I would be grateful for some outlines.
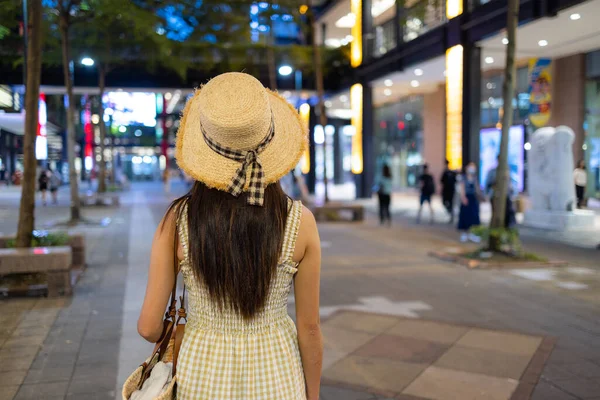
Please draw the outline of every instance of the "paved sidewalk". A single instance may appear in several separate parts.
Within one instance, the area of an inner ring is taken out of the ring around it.
[[[378,227],[371,214],[365,224],[324,224],[320,226],[323,251],[321,306],[326,349],[322,400],[433,399],[510,399],[535,385],[532,400],[600,399],[600,269],[597,252],[535,239],[526,243],[544,256],[565,258],[572,263],[569,269],[549,270],[474,271],[428,257],[428,251],[457,245],[455,230],[445,224],[416,225],[410,213],[397,212],[392,229]],[[120,209],[91,207],[83,212],[90,219],[112,218],[109,226],[79,227],[87,236],[89,265],[70,300],[22,299],[0,302],[0,400],[119,399],[122,380],[148,353],[151,347],[136,334],[136,322],[144,292],[152,235],[173,195],[162,194],[160,184],[139,184],[123,195]],[[38,208],[38,224],[67,218],[68,206]],[[14,201],[0,196],[0,209],[9,210],[9,218],[0,220],[0,232],[14,231]],[[293,296],[288,311],[294,315]],[[556,340],[553,350],[549,340]],[[544,366],[543,358],[550,355]]]
[[[554,339],[463,326],[424,320],[416,320],[376,314],[346,311],[337,314],[323,323],[326,355],[324,369],[324,381],[331,384],[364,390],[399,399],[412,399],[416,398],[437,399],[451,398],[462,399],[527,399],[531,395],[553,346]]]

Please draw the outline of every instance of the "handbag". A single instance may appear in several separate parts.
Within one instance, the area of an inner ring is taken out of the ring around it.
[[[185,322],[187,322],[187,315],[185,305],[186,288],[184,283],[182,296],[179,299],[179,309],[177,309],[177,295],[176,297],[178,271],[177,248],[178,243],[177,238],[178,233],[176,228],[174,240],[174,282],[171,294],[170,304],[165,316],[163,323],[163,331],[154,348],[152,355],[144,362],[128,377],[123,386],[122,391],[122,400],[129,400],[133,392],[140,389],[150,376],[155,365],[160,361],[167,363],[172,361],[172,378],[163,391],[154,400],[172,400],[176,398],[176,373],[177,361],[185,330]]]

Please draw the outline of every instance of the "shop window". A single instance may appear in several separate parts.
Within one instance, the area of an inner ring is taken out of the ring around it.
[[[396,41],[394,33],[394,20],[392,19],[380,25],[375,27],[375,34],[373,52],[373,57],[378,57],[388,52],[393,49],[396,45]]]
[[[588,196],[600,196],[600,79],[593,81],[589,81],[586,85],[586,95],[585,102],[586,114],[584,126],[586,133],[586,139],[583,148],[585,156],[586,165],[588,172]]]
[[[384,164],[389,165],[392,170],[392,178],[395,188],[399,189],[416,186],[417,178],[423,159],[422,153],[423,149],[423,122],[422,118],[423,108],[423,96],[411,96],[394,103],[375,108],[375,144],[376,168],[375,179],[379,177]]]
[[[447,20],[445,8],[446,4],[445,0],[417,0],[419,1],[407,3],[401,18],[401,26],[403,26],[403,38],[404,42],[410,41],[441,25]]]
[[[482,78],[481,93],[481,127],[491,127],[501,122],[501,109],[503,108],[502,87],[504,80],[502,73],[493,75]],[[526,120],[528,116],[530,104],[529,99],[529,94],[528,71],[527,67],[517,68],[515,97],[513,100],[513,124],[523,124]]]

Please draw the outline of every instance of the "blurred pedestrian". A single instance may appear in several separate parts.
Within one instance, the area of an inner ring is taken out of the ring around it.
[[[299,173],[294,170],[291,172],[292,180],[292,186],[291,190],[293,199],[302,201],[304,204],[308,204],[309,200],[308,190],[305,183],[304,179],[301,173]]]
[[[281,188],[279,180],[295,167],[298,157],[304,150],[306,134],[302,123],[283,97],[266,90],[258,80],[243,73],[227,73],[211,80],[188,101],[179,130],[176,158],[182,169],[196,179],[192,191],[173,202],[156,231],[152,245],[146,295],[137,325],[139,333],[151,343],[163,337],[163,317],[168,306],[175,312],[174,287],[179,269],[183,275],[189,297],[186,326],[177,367],[177,399],[281,399],[292,400],[319,399],[323,343],[319,320],[319,282],[321,255],[319,235],[313,215],[299,201],[291,201]],[[293,281],[295,295],[296,323],[288,316],[287,303]]]
[[[388,226],[391,226],[392,219],[391,218],[390,208],[391,204],[392,186],[392,179],[391,170],[388,164],[384,164],[382,168],[382,172],[378,179],[377,191],[379,203],[379,208],[380,224],[383,225],[387,223]]]
[[[427,203],[430,211],[430,223],[434,223],[434,211],[432,205],[432,197],[435,192],[435,185],[433,177],[429,172],[428,164],[424,164],[422,173],[418,179],[420,191],[420,205],[417,216],[417,223],[420,223],[422,210],[425,202]]]
[[[585,207],[585,192],[587,184],[587,174],[585,162],[584,160],[579,160],[577,167],[574,171],[573,174],[575,186],[577,202],[577,207],[581,208]]]
[[[166,167],[163,173],[163,178],[164,192],[167,194],[171,193],[170,192],[170,170],[167,168]]]
[[[456,185],[457,181],[455,172],[449,168],[449,162],[447,159],[445,162],[445,169],[441,177],[440,182],[442,186],[442,198],[444,206],[450,216],[450,224],[454,223],[454,200],[456,192]]]
[[[49,182],[49,174],[47,170],[43,168],[39,175],[38,180],[38,188],[41,193],[42,201],[43,205],[45,206],[47,205],[47,201],[46,199]]]
[[[58,171],[56,169],[52,170],[49,166],[48,168],[49,178],[50,190],[52,197],[53,204],[57,204],[58,202],[58,192],[59,188],[62,183],[62,178]]]
[[[458,230],[462,232],[460,239],[462,243],[470,240],[477,243],[481,241],[478,236],[469,233],[470,228],[474,226],[480,225],[480,199],[482,197],[477,178],[477,171],[475,163],[471,162],[466,167],[459,186],[461,201],[461,205],[459,215]]]
[[[4,163],[1,162],[1,159],[0,161],[0,184],[5,184],[8,186],[7,172]]]

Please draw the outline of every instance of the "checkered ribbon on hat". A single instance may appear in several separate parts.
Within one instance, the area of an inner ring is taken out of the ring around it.
[[[222,156],[242,163],[233,177],[226,191],[236,197],[242,194],[246,185],[247,168],[251,167],[251,174],[248,192],[247,203],[251,205],[263,206],[265,186],[264,179],[264,174],[259,155],[268,145],[272,140],[275,134],[273,117],[272,115],[269,133],[257,147],[251,150],[237,150],[220,144],[211,139],[201,125],[204,140],[211,149]]]

